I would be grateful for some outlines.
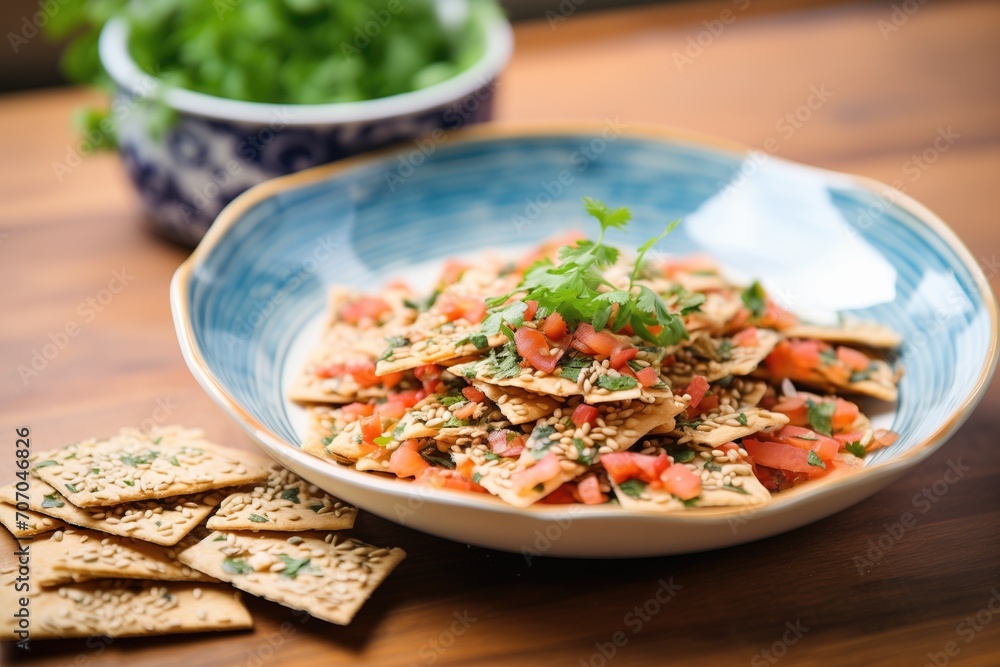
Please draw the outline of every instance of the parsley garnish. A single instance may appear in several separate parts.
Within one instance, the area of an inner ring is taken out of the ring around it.
[[[475,472],[472,477],[473,484],[474,483],[478,485],[482,478],[483,477],[481,473],[477,472]]]
[[[634,378],[624,375],[617,376],[603,375],[598,377],[596,382],[597,386],[612,391],[628,390],[638,386],[638,381]]]
[[[693,450],[683,445],[673,445],[667,448],[667,453],[673,458],[675,463],[686,463],[691,461],[695,458],[696,454]]]
[[[123,480],[124,484],[125,484],[130,487],[134,487],[135,483],[133,480]]]
[[[712,472],[721,472],[722,466],[714,460],[707,460],[705,464],[705,469]]]
[[[578,381],[580,374],[582,370],[590,367],[594,361],[592,357],[581,354],[573,354],[563,358],[562,362],[559,367],[559,376],[575,382]]]
[[[410,345],[411,341],[407,338],[400,336],[394,336],[387,339],[388,348],[378,357],[377,361],[384,361],[392,357],[396,348]]]
[[[866,447],[862,445],[860,441],[855,441],[845,445],[845,450],[858,458],[864,458],[866,454]]]
[[[135,456],[127,454],[122,454],[121,459],[122,463],[129,466],[134,467],[151,464],[155,458],[159,455],[158,451],[147,450]]]
[[[686,419],[680,419],[676,421],[675,428],[682,429],[695,429],[703,423],[703,420],[699,419],[688,420]]]
[[[746,495],[750,495],[749,492],[742,488],[726,484],[725,484],[720,488],[730,491],[735,492]]]
[[[401,440],[406,428],[407,424],[406,422],[399,422],[394,428],[392,433],[392,437],[397,440]]]
[[[448,469],[455,469],[455,464],[450,455],[440,452],[435,448],[428,452],[420,452],[420,456],[426,461],[431,464]]]
[[[278,558],[286,565],[286,569],[282,570],[281,574],[290,578],[295,578],[300,570],[308,565],[312,559],[306,558],[299,559],[291,557],[285,554],[278,554]]]
[[[820,458],[816,452],[812,450],[809,450],[807,461],[809,465],[819,467],[826,469],[826,465]]]
[[[865,371],[853,371],[849,379],[849,383],[855,383],[865,381],[870,379],[871,373],[870,369],[866,369]]]
[[[251,522],[258,523],[263,523],[268,522],[268,519],[265,517],[255,513],[251,513],[248,518]]]
[[[309,509],[317,513],[319,513],[321,509],[322,510],[324,506],[321,504],[314,504],[309,506]]]
[[[35,470],[46,467],[54,465],[59,465],[58,461],[52,460],[48,460],[38,463],[40,464],[35,465],[33,469]]]
[[[737,420],[742,426],[746,427],[748,423],[747,417],[745,413],[742,412],[738,414]]]
[[[500,347],[491,349],[485,361],[487,373],[493,378],[499,379],[516,377],[520,375],[521,369],[520,365],[521,357],[517,352],[516,347],[513,341],[509,341]]]
[[[64,507],[65,503],[60,500],[57,493],[52,493],[54,494],[45,495],[43,501],[41,505],[42,508],[55,508]]]
[[[374,438],[374,444],[375,444],[381,447],[385,447],[393,441],[393,437],[389,436],[381,436]]]
[[[810,423],[817,432],[828,436],[832,435],[832,420],[836,407],[835,403],[831,402],[827,403],[823,402],[819,403],[814,402],[811,398],[807,400],[808,411],[808,419]]]
[[[618,484],[618,488],[627,495],[633,498],[639,498],[642,494],[646,487],[646,483],[637,479],[630,479]]]
[[[299,495],[300,489],[297,487],[289,487],[283,490],[280,497],[284,500],[290,501],[296,504],[300,503]]]
[[[72,493],[78,493],[78,491],[76,487],[72,484],[65,484],[65,487]]]
[[[755,281],[742,292],[741,298],[743,303],[750,311],[753,318],[758,319],[764,315],[766,308],[766,294],[762,286],[759,281]]]
[[[617,304],[617,310],[612,328],[616,333],[629,324],[635,334],[646,340],[661,346],[673,345],[689,336],[680,316],[670,312],[660,296],[644,285],[637,285],[636,280],[649,250],[676,227],[677,221],[671,223],[661,235],[650,239],[640,247],[627,289],[618,289],[602,276],[601,270],[614,264],[618,258],[618,249],[604,244],[605,233],[610,229],[624,229],[632,218],[628,208],[609,209],[603,202],[584,197],[585,210],[601,224],[597,241],[583,240],[559,250],[559,265],[547,260],[537,263],[527,271],[522,281],[514,291],[486,300],[491,314],[484,323],[485,334],[501,320],[513,323],[505,312],[517,303],[532,300],[548,312],[559,312],[572,330],[583,321],[589,323],[598,331],[607,326]],[[508,300],[517,294],[522,301],[507,305]],[[654,325],[663,329],[655,335],[649,330]]]
[[[499,460],[503,457],[491,451],[485,453],[484,458],[487,460]]]
[[[172,456],[168,458],[168,460],[173,466],[180,467],[180,464],[176,456]]]
[[[716,351],[718,357],[717,361],[731,361],[732,355],[733,343],[728,339],[723,339],[720,343]]]
[[[586,444],[579,438],[573,438],[573,442],[578,454],[576,461],[580,464],[585,466],[589,466],[593,463],[594,455],[586,455],[585,451],[587,448]]]
[[[254,568],[251,566],[243,559],[227,557],[223,560],[222,567],[225,572],[232,574],[248,574],[254,572]]]
[[[439,399],[439,403],[444,406],[447,407],[461,403],[465,402],[467,400],[462,396],[446,396]]]

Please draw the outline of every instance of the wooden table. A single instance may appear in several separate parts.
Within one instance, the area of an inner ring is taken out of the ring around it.
[[[439,540],[364,514],[358,533],[375,543],[403,546],[410,556],[347,629],[312,621],[281,629],[287,610],[259,600],[249,601],[258,625],[253,633],[92,643],[37,643],[29,659],[4,647],[4,660],[45,665],[268,665],[603,665],[653,664],[850,665],[1000,665],[1000,525],[999,388],[994,384],[981,407],[944,448],[907,477],[859,506],[787,535],[718,552],[632,561],[533,560]],[[518,26],[516,55],[499,88],[501,119],[603,118],[673,124],[727,137],[797,160],[896,182],[951,223],[997,283],[1000,140],[1000,5],[987,2],[929,2],[908,16],[885,3],[794,9],[793,3],[756,0],[642,8]],[[91,157],[57,179],[52,163],[65,162],[74,142],[67,120],[84,95],[72,89],[11,96],[0,101],[0,265],[8,289],[1,291],[3,382],[0,387],[0,472],[12,480],[14,427],[28,424],[37,450],[149,420],[203,426],[213,438],[252,450],[253,444],[195,384],[178,353],[168,308],[167,281],[187,253],[144,232],[140,209],[115,156]],[[24,384],[16,371],[71,323],[79,327],[41,372]],[[921,514],[914,499],[958,461],[971,469]],[[918,519],[859,570],[857,563],[907,510]],[[134,277],[105,305],[86,306],[106,288],[117,270]],[[651,602],[665,579],[682,587],[665,606]],[[959,136],[945,151],[933,151],[936,136],[949,131]]]

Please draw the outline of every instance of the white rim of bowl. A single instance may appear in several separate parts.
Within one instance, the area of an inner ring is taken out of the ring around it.
[[[449,105],[494,81],[509,61],[513,50],[513,33],[509,22],[501,16],[485,25],[486,45],[484,53],[471,67],[444,81],[416,91],[358,102],[307,105],[258,103],[222,98],[181,88],[162,86],[156,78],[143,71],[132,58],[128,50],[129,27],[123,18],[109,20],[102,30],[99,39],[99,54],[102,65],[118,86],[144,98],[160,97],[169,107],[193,115],[218,119],[261,124],[278,123],[289,125],[333,124],[376,120],[407,115]]]

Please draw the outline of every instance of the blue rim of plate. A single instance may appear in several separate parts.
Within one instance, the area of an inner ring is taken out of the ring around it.
[[[182,354],[196,379],[211,397],[257,441],[304,466],[314,468],[318,461],[329,467],[330,474],[350,483],[397,495],[405,495],[408,482],[389,479],[325,461],[304,452],[262,424],[235,399],[211,371],[198,344],[190,316],[191,277],[233,229],[246,212],[277,194],[316,185],[342,173],[376,164],[412,148],[412,144],[404,144],[267,181],[240,195],[221,212],[201,243],[176,272],[171,283],[171,306]],[[892,205],[908,214],[902,221],[915,233],[930,233],[960,260],[977,290],[989,321],[989,340],[985,362],[973,386],[935,430],[887,461],[879,461],[854,474],[817,480],[776,495],[765,507],[769,510],[838,488],[862,483],[875,475],[900,474],[933,453],[966,420],[984,394],[994,373],[998,357],[998,308],[988,282],[970,252],[947,225],[927,208],[903,193],[893,190]],[[448,133],[448,147],[523,138],[598,136],[607,124],[585,122],[529,123],[494,123]],[[475,503],[508,513],[540,515],[554,518],[572,513],[574,517],[649,513],[601,506],[573,507],[572,511],[560,506],[513,507],[493,497],[442,490],[421,490],[422,495],[432,494],[437,501],[464,506]],[[630,124],[621,134],[633,140],[682,144],[728,154],[734,158],[746,157],[752,150],[737,143],[674,128]],[[675,514],[670,517],[700,521],[718,521],[746,511],[740,507],[720,507]],[[835,172],[824,172],[839,178],[849,178],[855,186],[875,196],[892,188],[872,179]]]

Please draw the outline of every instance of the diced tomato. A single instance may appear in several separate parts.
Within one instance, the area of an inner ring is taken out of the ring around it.
[[[676,354],[671,354],[665,356],[662,363],[662,367],[668,367],[673,366],[676,362]]]
[[[888,447],[895,443],[900,435],[887,429],[879,429],[874,432],[873,442],[869,445],[869,449],[873,449],[881,447]]]
[[[859,409],[857,405],[844,399],[838,397],[836,400],[836,405],[832,420],[833,431],[842,431],[851,428],[859,416]]]
[[[593,352],[590,353],[605,357],[609,357],[620,344],[619,339],[609,332],[604,331],[598,332],[594,330],[593,326],[585,322],[578,325],[574,335],[575,339],[579,340],[585,347]]]
[[[376,405],[374,411],[375,414],[382,418],[386,418],[398,420],[404,416],[406,409],[401,403],[390,400],[386,402]]]
[[[482,322],[485,318],[487,309],[484,299],[473,299],[466,304],[462,314],[462,318],[473,324]]]
[[[538,502],[544,504],[573,504],[578,501],[573,491],[573,485],[569,483],[565,483],[543,498]]]
[[[428,364],[416,368],[414,371],[415,376],[422,384],[424,389],[428,394],[436,392],[441,377],[442,369],[434,364]]]
[[[370,443],[374,443],[374,440],[382,435],[382,431],[381,418],[377,415],[362,417],[360,421],[360,425],[363,442]]]
[[[609,476],[618,484],[629,479],[640,479],[646,482],[652,482],[660,479],[661,475],[670,465],[669,457],[665,454],[657,456],[648,455],[632,452],[614,452],[601,455],[600,461],[607,471]]]
[[[533,321],[537,312],[538,306],[538,302],[534,300],[527,300],[526,303],[527,307],[524,314],[524,321]]]
[[[471,418],[480,404],[470,401],[460,406],[451,413],[458,419],[463,420]]]
[[[391,312],[391,307],[381,298],[364,296],[345,304],[340,311],[340,318],[348,323],[356,325],[365,321],[373,323],[377,322],[380,317],[385,314]]]
[[[489,433],[488,440],[492,452],[500,456],[515,458],[519,456],[523,452],[526,440],[523,434],[507,429],[499,429]]]
[[[865,434],[863,431],[853,431],[855,432],[835,433],[833,437],[843,446],[855,442],[860,442],[863,438]]]
[[[821,361],[820,352],[824,347],[819,341],[811,340],[793,340],[789,342],[792,361],[798,366],[800,370],[807,371],[811,370],[819,366]]]
[[[358,402],[345,405],[341,410],[342,415],[346,422],[352,422],[357,420],[362,417],[373,415],[375,406],[371,404]]]
[[[663,488],[682,500],[690,500],[700,495],[702,491],[701,478],[684,465],[674,465],[669,467],[659,476],[663,483]]]
[[[542,330],[546,337],[553,341],[557,341],[567,334],[567,324],[559,312],[554,312],[546,317],[542,325]]]
[[[485,318],[486,307],[484,298],[459,295],[445,291],[434,304],[434,310],[441,313],[450,321],[462,319],[474,324],[480,322]]]
[[[690,407],[697,408],[699,404],[709,389],[709,384],[705,376],[698,375],[693,378],[687,386],[679,391],[680,395],[689,394],[691,398],[689,405]]]
[[[857,350],[843,346],[839,346],[836,350],[836,354],[837,358],[853,371],[863,371],[867,370],[870,364],[870,360],[867,355]]]
[[[820,365],[820,351],[822,347],[818,341],[802,340],[780,341],[764,361],[770,373],[779,378],[793,378],[808,374]]]
[[[779,330],[783,330],[798,324],[798,317],[780,307],[773,301],[768,299],[766,305],[764,314],[759,320],[760,325],[767,328],[771,328]]]
[[[460,464],[456,466],[456,470],[463,479],[471,482],[473,479],[475,463],[471,458],[467,458]]]
[[[581,402],[574,410],[571,417],[572,422],[578,427],[583,427],[584,423],[594,426],[599,415],[598,408]]]
[[[827,472],[822,466],[814,466],[808,463],[808,451],[785,443],[743,438],[742,445],[757,464],[777,469],[806,474],[810,477],[819,477]]]
[[[642,387],[650,387],[655,385],[661,381],[660,377],[655,368],[648,366],[636,372],[636,378]]]
[[[758,331],[756,327],[751,326],[740,331],[733,335],[731,339],[734,345],[745,347],[753,347],[759,344],[759,340]]]
[[[445,261],[438,283],[439,287],[446,287],[457,283],[461,277],[471,266],[459,260],[453,258]]]
[[[635,357],[638,353],[638,349],[630,345],[620,345],[613,350],[610,359],[610,364],[613,369],[620,370],[626,366],[627,362]]]
[[[515,334],[515,342],[518,354],[522,357],[534,368],[550,373],[554,371],[559,357],[558,353],[550,354],[547,340],[542,332],[525,326],[518,328]]]
[[[739,330],[746,326],[746,325],[751,319],[752,314],[750,310],[744,306],[741,306],[737,312],[727,324],[727,330]]]
[[[719,408],[720,403],[720,397],[713,395],[708,395],[703,397],[695,409],[697,410],[699,414],[708,414]]]
[[[399,477],[415,477],[431,465],[422,458],[414,446],[407,446],[405,443],[391,453],[389,460],[389,470]],[[419,443],[415,440],[411,440],[406,443]]]
[[[637,379],[635,372],[627,365],[623,365],[618,371],[621,375],[633,378],[633,379]]]
[[[518,490],[529,489],[535,486],[549,481],[557,477],[561,474],[561,469],[559,460],[554,453],[549,452],[546,456],[539,460],[532,466],[511,475],[510,480],[514,488]]]
[[[804,426],[808,424],[808,408],[806,398],[801,396],[794,396],[796,397],[786,398],[779,402],[769,409],[773,411],[786,415],[789,419],[790,424],[797,426]]]
[[[485,401],[485,394],[480,390],[475,387],[470,385],[462,389],[463,396],[473,403]]]
[[[453,490],[477,492],[482,493],[486,491],[479,485],[470,481],[463,479],[457,471],[444,469],[434,466],[429,466],[419,473],[414,482],[417,486],[429,486],[435,488],[444,488]]]
[[[371,362],[356,362],[345,365],[345,373],[350,374],[358,385],[363,388],[367,388],[376,386],[382,383],[383,379],[375,374],[375,364]]]
[[[607,502],[608,498],[605,494],[601,492],[598,477],[594,474],[588,474],[578,481],[577,488],[581,502],[585,504],[601,504]]]
[[[392,393],[388,398],[392,402],[398,403],[405,408],[409,408],[414,406],[426,397],[426,393],[422,390],[412,389]]]
[[[809,429],[797,426],[786,425],[775,434],[775,439],[781,442],[795,446],[801,449],[815,451],[822,460],[832,460],[840,450],[840,443],[834,439],[815,432]]]
[[[344,374],[345,370],[344,364],[331,364],[317,367],[315,371],[315,375],[320,378],[326,379],[331,378],[338,377]]]

